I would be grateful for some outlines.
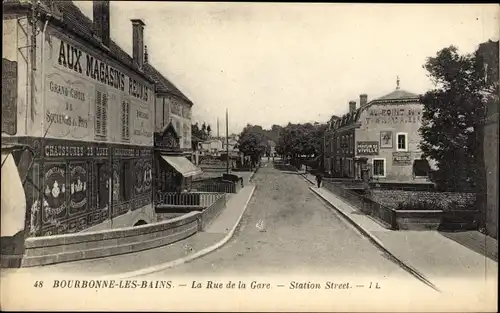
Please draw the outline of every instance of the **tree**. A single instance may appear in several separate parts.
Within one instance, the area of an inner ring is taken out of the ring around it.
[[[256,164],[258,161],[264,154],[266,150],[267,142],[266,138],[260,133],[252,131],[253,128],[248,125],[243,130],[239,137],[238,144],[239,150],[245,155],[251,157],[254,164]]]
[[[438,168],[432,177],[440,190],[459,191],[475,191],[477,196],[477,206],[483,209],[485,192],[485,174],[483,154],[483,123],[486,112],[486,105],[495,99],[494,94],[498,95],[498,78],[498,43],[492,43],[488,45],[483,45],[473,54],[460,55],[457,48],[452,46],[439,51],[435,57],[428,58],[424,67],[437,87],[421,97],[424,109],[420,131],[422,137],[421,148],[425,156],[435,160]]]
[[[211,134],[211,130],[212,132],[211,127],[209,124],[206,128],[207,137],[209,137],[210,139]]]

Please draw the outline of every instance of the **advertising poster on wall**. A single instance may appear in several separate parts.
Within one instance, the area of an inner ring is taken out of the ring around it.
[[[393,135],[392,131],[381,131],[380,134],[380,147],[381,149],[386,148],[393,148]]]
[[[393,152],[393,166],[406,166],[411,165],[411,156],[410,152]]]
[[[378,155],[379,151],[379,142],[375,141],[360,141],[358,142],[357,143],[357,155]]]

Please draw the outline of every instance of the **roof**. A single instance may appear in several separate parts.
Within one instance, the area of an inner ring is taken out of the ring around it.
[[[156,81],[156,92],[163,93],[169,93],[174,95],[186,101],[191,105],[193,104],[191,100],[186,96],[172,83],[168,79],[149,63],[145,63],[144,66],[145,73],[151,77]]]
[[[413,99],[417,99],[420,97],[416,94],[414,94],[400,89],[396,89],[396,90],[388,94],[374,100],[375,101],[388,100]]]
[[[56,1],[57,7],[62,14],[62,20],[65,25],[83,38],[91,42],[100,42],[93,37],[94,31],[93,21],[89,18],[71,1]],[[114,41],[110,39],[109,48],[109,54],[115,57],[119,61],[133,70],[137,73],[152,81],[151,77],[142,74],[142,72],[135,63],[132,57],[120,47]],[[51,1],[44,0],[49,6]]]

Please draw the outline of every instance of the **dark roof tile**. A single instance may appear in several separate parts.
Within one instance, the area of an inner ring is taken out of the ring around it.
[[[163,75],[155,68],[150,64],[146,63],[144,67],[146,74],[153,78],[156,82],[156,91],[161,92],[170,93],[177,96],[191,104],[193,102],[188,98],[172,83]]]

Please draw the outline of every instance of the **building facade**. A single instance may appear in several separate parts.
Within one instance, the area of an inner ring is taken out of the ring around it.
[[[179,138],[180,150],[190,159],[193,151],[191,140],[192,110],[193,102],[188,98],[171,82],[153,66],[150,63],[147,56],[145,66],[146,72],[155,79],[156,85],[156,110],[155,131],[158,132],[171,122]]]
[[[152,199],[152,163],[154,112],[154,81],[144,73],[137,47],[142,45],[142,27],[134,21],[134,54],[133,59],[111,40],[109,34],[109,1],[94,2],[94,21],[90,20],[71,2],[11,2],[5,6],[3,46],[10,48],[3,52],[3,62],[17,68],[17,99],[11,103],[11,132],[2,132],[2,142],[21,143],[29,146],[34,152],[34,161],[29,166],[24,190],[26,201],[25,236],[43,236],[127,226],[155,221]],[[37,11],[36,29],[31,29],[31,12]],[[18,159],[18,169],[25,170],[22,165]]]
[[[372,179],[377,182],[388,183],[429,183],[428,175],[430,168],[427,160],[421,159],[422,155],[420,148],[421,137],[419,132],[422,122],[423,105],[420,103],[418,95],[402,90],[398,86],[396,90],[387,95],[369,102],[360,108],[360,113],[356,122],[359,126],[356,130],[356,159],[363,158],[371,169]],[[363,162],[358,162],[355,170],[358,174],[363,166]]]
[[[426,184],[430,183],[428,177],[430,166],[428,160],[421,159],[422,153],[419,146],[421,139],[419,132],[423,110],[423,106],[419,101],[419,96],[400,89],[399,82],[396,90],[384,96],[369,102],[366,94],[360,95],[360,107],[356,109],[356,101],[349,102],[349,112],[334,122],[325,136],[325,150],[329,152],[326,157],[329,161],[325,170],[330,170],[335,176],[354,179],[363,179],[367,175],[375,182],[379,183]]]
[[[154,180],[154,194],[155,199],[160,199],[162,193],[177,192],[181,192],[187,189],[191,182],[193,176],[201,174],[201,170],[190,161],[197,163],[196,157],[193,158],[193,149],[191,139],[191,111],[193,103],[181,92],[162,74],[150,63],[148,54],[146,50],[145,57],[145,70],[148,75],[154,78],[155,82],[155,105],[154,142],[154,171],[155,175]]]

